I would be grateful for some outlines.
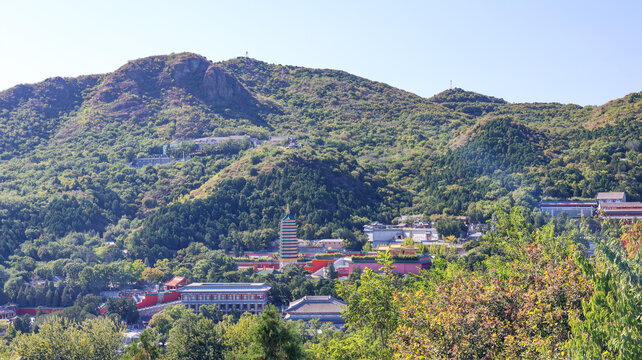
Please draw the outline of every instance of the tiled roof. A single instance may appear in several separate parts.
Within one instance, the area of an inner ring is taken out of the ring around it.
[[[598,202],[594,201],[565,201],[559,200],[561,201],[542,201],[540,202],[540,206],[596,206]]]
[[[606,200],[617,199],[621,199],[625,196],[624,192],[601,192],[597,194],[597,200]]]
[[[292,313],[301,314],[305,313],[312,314],[323,314],[334,313],[339,314],[346,309],[347,303],[334,298],[330,296],[305,296],[303,298],[293,301],[286,310],[286,313]]]
[[[606,203],[601,205],[601,208],[606,210],[615,209],[613,210],[632,209],[642,209],[642,203],[640,202],[619,202],[617,203]]]
[[[175,277],[169,281],[165,283],[163,285],[176,287],[177,286],[182,282],[186,281],[186,278],[184,277],[177,277],[179,276]]]
[[[217,292],[219,291],[232,292],[265,291],[269,291],[271,288],[271,286],[265,283],[193,283],[183,287],[181,290],[182,293],[195,292]]]

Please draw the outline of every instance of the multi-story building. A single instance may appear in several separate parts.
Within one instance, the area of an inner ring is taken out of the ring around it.
[[[297,228],[296,221],[290,213],[288,208],[283,219],[281,220],[280,229],[279,256],[281,263],[295,262],[297,260],[299,252],[299,245],[297,237]]]
[[[268,302],[268,293],[272,286],[265,283],[193,283],[180,288],[182,302],[186,307],[193,310],[198,314],[200,305],[215,305],[224,313],[228,313],[232,311],[243,312],[249,312],[255,314],[262,313]]]
[[[547,212],[552,216],[556,216],[562,213],[566,213],[570,217],[574,218],[585,217],[589,217],[594,215],[594,211],[597,206],[597,201],[540,201],[540,208],[543,212]]]

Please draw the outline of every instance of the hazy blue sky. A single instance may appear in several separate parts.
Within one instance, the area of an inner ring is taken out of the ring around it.
[[[4,1],[0,2],[0,90],[17,84],[36,82],[52,76],[72,76],[112,71],[131,59],[174,52],[191,51],[216,61],[244,55],[271,63],[338,69],[404,89],[427,98],[449,87],[449,79],[457,87],[503,98],[512,102],[550,101],[583,104],[600,104],[642,89],[642,1],[388,1],[139,1]]]

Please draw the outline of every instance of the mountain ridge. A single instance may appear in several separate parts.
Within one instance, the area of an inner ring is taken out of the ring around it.
[[[230,207],[220,214],[242,218],[244,223],[273,224],[279,204],[313,198],[310,187],[342,189],[339,209],[330,202],[314,201],[314,207],[294,206],[294,213],[306,228],[305,236],[347,236],[356,249],[360,240],[360,226],[371,221],[387,222],[402,214],[424,214],[427,218],[467,214],[483,220],[499,205],[535,208],[541,198],[591,197],[598,191],[625,191],[631,199],[641,199],[642,179],[639,133],[642,120],[642,93],[633,93],[598,107],[550,103],[517,103],[461,89],[449,89],[428,98],[338,70],[278,65],[242,57],[214,63],[192,52],[134,59],[111,73],[70,78],[51,78],[37,84],[16,86],[0,93],[0,207],[15,210],[0,212],[0,226],[7,228],[3,246],[19,252],[19,244],[66,236],[67,231],[93,231],[101,235],[118,227],[119,218],[130,225],[118,237],[122,249],[141,243],[137,233],[152,234],[176,231],[163,227],[163,214],[184,211],[201,219],[193,230],[212,243],[249,249],[255,227],[228,232],[236,240],[222,241],[217,233],[228,220],[203,217],[200,211],[212,211],[218,206]],[[243,134],[264,140],[272,136],[292,137],[300,148],[287,149],[278,144],[249,147],[232,145],[224,149],[208,148],[198,153],[189,139]],[[82,204],[86,219],[99,219],[94,227],[71,223],[51,234],[43,219],[65,219],[65,205]],[[165,151],[193,156],[162,167],[131,168],[138,158],[161,156]],[[273,208],[269,215],[254,211],[245,203],[216,205],[211,199],[225,199],[225,194],[235,194],[237,200]],[[270,194],[276,187],[264,181],[284,183],[293,179],[308,184],[285,194]],[[354,207],[355,217],[324,226],[330,213],[345,217],[349,210],[343,206]],[[311,182],[307,179],[319,163],[324,175]],[[354,199],[368,195],[382,204]],[[245,194],[244,189],[257,189],[255,194]],[[180,234],[167,234],[177,241]],[[302,173],[299,167],[312,167]]]

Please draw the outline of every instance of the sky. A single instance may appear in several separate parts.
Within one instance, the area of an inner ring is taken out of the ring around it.
[[[429,97],[452,86],[502,98],[511,102],[551,102],[598,105],[642,89],[642,1],[551,1],[547,0],[493,1],[345,1],[246,1],[164,1],[158,0],[66,1],[0,0],[0,91],[21,83],[35,83],[54,76],[74,76],[110,72],[135,58],[188,51],[200,54],[215,62],[246,55],[269,63],[341,70]]]

